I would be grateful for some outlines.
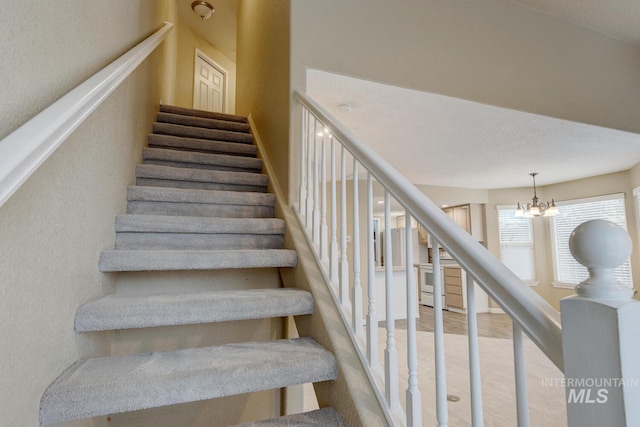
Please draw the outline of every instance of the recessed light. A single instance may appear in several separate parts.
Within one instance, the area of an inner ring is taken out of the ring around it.
[[[378,203],[376,204],[382,204],[386,203],[382,200],[380,200],[376,202]]]
[[[338,105],[338,110],[342,112],[351,112],[352,110],[352,104],[350,103],[342,103]]]

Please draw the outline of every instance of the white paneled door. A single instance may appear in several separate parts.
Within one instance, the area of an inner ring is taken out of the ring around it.
[[[224,113],[226,80],[226,72],[214,62],[205,56],[203,53],[196,49],[195,63],[193,108],[201,110]]]

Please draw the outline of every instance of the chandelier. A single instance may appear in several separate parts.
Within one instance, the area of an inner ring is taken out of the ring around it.
[[[551,200],[551,203],[539,203],[539,199],[537,196],[536,191],[535,176],[539,173],[535,172],[528,175],[532,176],[533,182],[534,196],[531,203],[528,203],[524,206],[518,202],[515,214],[516,217],[535,217],[542,216],[549,217],[557,215],[559,211],[555,204],[554,199]]]

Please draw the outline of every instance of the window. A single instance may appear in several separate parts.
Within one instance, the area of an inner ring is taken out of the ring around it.
[[[551,241],[553,253],[554,269],[554,285],[568,285],[572,287],[588,278],[587,269],[576,261],[571,254],[568,243],[570,235],[577,226],[592,219],[606,219],[627,230],[624,197],[623,193],[611,195],[556,203],[561,213],[551,219]],[[621,283],[632,286],[630,262],[628,260],[615,270],[614,275]]]
[[[523,217],[515,217],[515,206],[498,206],[499,233],[500,247],[500,257],[502,262],[522,280],[531,285],[536,284],[536,277],[534,247],[532,225],[532,219]]]

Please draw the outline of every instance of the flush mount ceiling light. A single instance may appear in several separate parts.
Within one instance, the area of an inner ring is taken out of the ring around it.
[[[195,1],[190,5],[195,14],[199,16],[203,20],[210,18],[215,11],[214,7],[210,4],[204,1]]]
[[[532,198],[532,202],[524,206],[518,202],[515,214],[516,217],[535,217],[542,216],[549,217],[557,215],[559,211],[555,204],[554,199],[552,199],[551,203],[539,203],[536,191],[535,177],[538,173],[529,173],[533,180],[534,197]]]
[[[337,106],[339,111],[344,112],[351,112],[352,110],[352,104],[347,102],[346,103],[342,103]]]

